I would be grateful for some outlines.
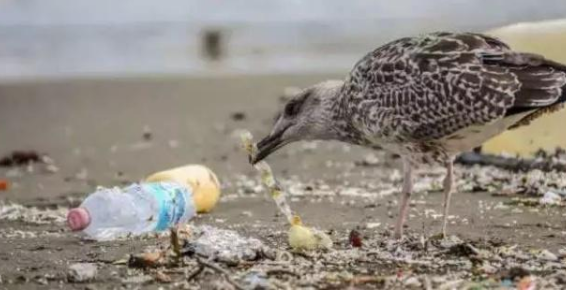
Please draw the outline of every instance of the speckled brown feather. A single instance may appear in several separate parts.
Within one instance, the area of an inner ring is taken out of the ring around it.
[[[441,32],[414,38],[403,38],[385,45],[371,52],[356,64],[343,86],[340,100],[335,107],[336,120],[347,118],[354,142],[368,146],[375,144],[389,144],[407,148],[397,152],[443,152],[442,140],[468,128],[492,124],[510,115],[535,111],[516,124],[521,125],[555,108],[566,82],[565,67],[534,54],[513,52],[506,44],[496,39],[479,34],[467,33],[445,33]],[[467,139],[463,136],[457,139]]]

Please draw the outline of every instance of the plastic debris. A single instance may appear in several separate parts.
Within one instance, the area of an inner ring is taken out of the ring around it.
[[[9,182],[8,181],[4,179],[0,179],[0,191],[4,191],[8,190],[9,186]]]
[[[551,191],[549,191],[544,194],[544,196],[539,200],[540,204],[545,205],[559,205],[562,200],[561,196]]]
[[[245,285],[247,289],[252,290],[272,290],[273,288],[268,279],[266,274],[262,272],[252,271],[244,276],[242,280],[243,284]]]
[[[536,285],[535,278],[532,276],[526,276],[519,280],[519,281],[517,284],[517,289],[520,290],[534,290],[536,289]]]
[[[144,253],[135,255],[131,255],[128,261],[128,267],[141,268],[154,267],[158,265],[163,256],[163,252],[146,252],[148,253]]]
[[[216,205],[220,197],[221,191],[220,183],[215,173],[207,167],[203,165],[193,164],[195,165],[187,165],[154,173],[146,178],[145,182],[159,182],[168,181],[177,183],[193,190],[193,199],[198,213],[203,213],[210,212]]]
[[[538,258],[549,261],[558,261],[559,258],[553,253],[548,250],[544,249],[545,250],[541,250],[537,255]]]
[[[190,249],[195,253],[208,258],[213,258],[221,261],[230,263],[237,262],[244,260],[249,261],[256,260],[268,248],[258,239],[249,237],[245,237],[232,230],[222,229],[206,225],[195,226],[190,229],[192,233],[184,249]]]
[[[67,276],[68,282],[79,283],[91,281],[95,279],[97,275],[97,265],[90,263],[77,263],[69,266]]]
[[[293,214],[289,205],[286,199],[286,193],[282,189],[279,184],[276,180],[273,174],[271,167],[265,161],[261,161],[253,165],[260,174],[262,183],[267,187],[271,196],[275,202],[280,211],[285,215],[288,221],[292,224]],[[252,134],[248,131],[243,131],[241,134],[241,138],[244,149],[245,149],[250,157],[251,158],[255,157],[258,150],[256,144],[253,143],[253,138]]]
[[[170,283],[172,280],[170,276],[161,271],[159,271],[156,273],[156,277],[155,277],[158,282],[165,283]]]
[[[26,207],[22,205],[10,203],[5,203],[0,201],[0,219],[4,220],[13,221],[20,221],[37,224],[45,224],[60,223],[65,221],[66,215],[68,209],[63,207],[59,207],[56,209],[39,209],[35,207]]]
[[[11,153],[11,154],[7,155],[0,159],[0,166],[5,167],[10,167],[15,166],[26,165],[32,163],[41,162],[41,155],[37,152],[32,150],[28,151],[18,150]]]
[[[295,251],[308,250],[323,249],[327,250],[332,248],[333,243],[328,235],[321,231],[303,226],[301,218],[298,216],[294,216],[292,222],[291,226],[288,233],[288,238],[289,244]]]

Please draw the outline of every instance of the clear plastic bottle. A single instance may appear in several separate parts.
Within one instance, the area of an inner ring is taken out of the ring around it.
[[[100,241],[111,240],[124,235],[137,235],[153,231],[162,231],[179,224],[188,222],[196,213],[191,189],[176,183],[168,182],[133,184],[125,188],[98,188],[96,192],[88,196],[79,207],[69,211],[67,218],[68,225],[72,231],[82,231],[92,238]]]

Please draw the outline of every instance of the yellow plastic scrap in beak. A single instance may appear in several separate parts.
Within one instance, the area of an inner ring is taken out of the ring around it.
[[[312,229],[304,226],[300,217],[293,214],[286,200],[286,193],[279,185],[274,176],[270,166],[264,160],[254,164],[254,168],[259,172],[262,182],[266,187],[281,212],[284,213],[291,226],[288,232],[288,241],[290,246],[297,251],[323,249],[327,250],[332,248],[333,243],[329,236],[323,232],[316,229]],[[241,134],[241,138],[243,147],[252,159],[257,153],[257,147],[253,142],[253,137],[251,133],[247,131]]]

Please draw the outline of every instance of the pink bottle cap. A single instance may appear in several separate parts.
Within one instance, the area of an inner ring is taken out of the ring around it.
[[[70,210],[67,215],[67,224],[72,231],[80,231],[84,229],[90,224],[91,220],[90,214],[88,212],[85,208],[79,207],[80,208],[75,208]]]

